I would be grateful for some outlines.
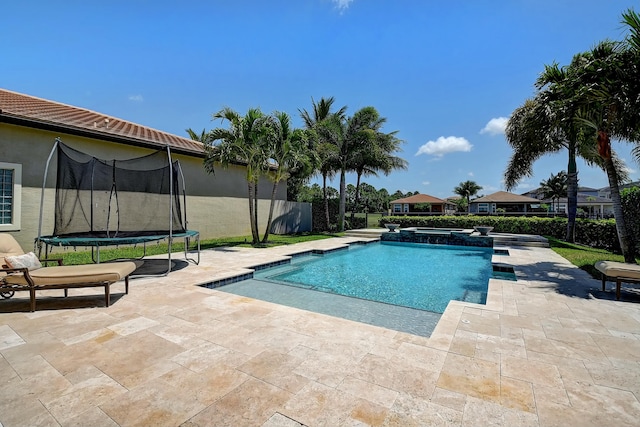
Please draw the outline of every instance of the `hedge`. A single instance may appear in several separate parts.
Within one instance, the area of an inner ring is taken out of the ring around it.
[[[633,241],[632,244],[635,244],[636,248],[636,254],[640,254],[640,187],[633,187],[622,190],[621,195],[622,208],[624,212],[627,227]]]
[[[500,233],[527,234],[549,236],[561,239],[566,237],[567,218],[559,218],[529,217],[478,216],[474,215],[462,216],[390,216],[382,218],[378,223],[383,228],[385,223],[398,223],[402,228],[408,227],[458,228],[469,229],[480,225],[494,227],[493,231]],[[620,251],[614,219],[593,220],[587,219],[576,219],[576,242],[597,248],[601,248],[616,252]]]

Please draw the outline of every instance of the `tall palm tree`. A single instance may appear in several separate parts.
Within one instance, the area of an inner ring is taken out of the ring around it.
[[[566,69],[561,68],[556,64],[545,66],[545,70],[537,82],[538,92],[534,98],[526,100],[523,105],[514,110],[507,124],[505,136],[513,151],[504,175],[507,190],[513,189],[523,176],[533,176],[533,163],[544,155],[555,153],[566,149],[568,154],[567,175],[567,201],[568,219],[565,239],[570,242],[575,241],[575,224],[577,209],[577,191],[578,183],[576,157],[581,157],[588,164],[602,167],[603,163],[599,158],[590,138],[594,135],[593,131],[580,123],[576,119],[580,108],[573,99],[576,89],[572,87],[571,79]]]
[[[466,199],[467,203],[467,213],[471,212],[470,211],[470,198],[476,195],[476,194],[483,188],[473,181],[468,180],[461,183],[454,188],[454,193]]]
[[[340,118],[344,118],[347,107],[343,106],[336,112],[331,111],[335,101],[334,97],[324,98],[323,96],[317,104],[312,97],[312,111],[310,114],[306,109],[299,110],[300,115],[305,125],[306,129],[310,131],[314,137],[310,140],[315,140],[315,146],[313,150],[318,156],[318,161],[317,170],[321,174],[323,181],[323,198],[326,226],[328,231],[330,228],[330,222],[327,186],[327,180],[333,178],[336,170],[337,146],[328,141],[325,136],[326,132],[320,132],[320,127],[334,114]]]
[[[620,169],[616,167],[614,154],[611,145],[611,138],[636,142],[640,141],[640,119],[637,114],[640,95],[640,53],[631,42],[616,42],[607,40],[598,44],[590,51],[574,56],[572,79],[583,89],[576,98],[581,107],[579,120],[596,132],[595,140],[598,153],[603,161],[608,179],[619,242],[626,262],[635,263],[635,249],[626,224],[627,220],[623,212],[619,188],[619,184],[622,180]],[[626,16],[632,22],[638,22],[638,16],[629,10]],[[635,30],[636,37],[640,30],[638,26]]]
[[[629,246],[619,201],[618,182],[624,179],[624,169],[611,149],[609,139],[611,123],[616,123],[617,135],[631,138],[638,128],[637,108],[633,114],[630,99],[634,99],[637,107],[637,96],[608,96],[613,93],[622,94],[621,90],[637,84],[638,76],[637,70],[634,78],[628,74],[630,69],[638,69],[638,59],[622,61],[628,67],[619,67],[614,59],[619,59],[619,42],[602,42],[591,51],[575,55],[569,66],[560,68],[557,64],[547,66],[536,83],[538,94],[516,110],[508,122],[506,134],[508,142],[513,146],[514,152],[505,173],[505,182],[508,189],[514,186],[522,176],[530,176],[532,163],[543,155],[567,148],[569,155],[568,172],[568,210],[567,241],[575,241],[575,214],[577,207],[577,169],[575,163],[576,155],[593,164],[597,164],[605,170],[609,179],[620,242],[626,259],[631,259],[628,254]],[[620,115],[621,111],[628,111],[628,115]],[[599,141],[597,151],[594,142]]]
[[[361,180],[363,176],[378,176],[378,171],[388,175],[394,170],[406,170],[409,162],[394,154],[400,150],[400,145],[404,142],[396,137],[397,131],[389,133],[385,133],[380,130],[385,122],[386,124],[386,118],[380,117],[377,111],[374,108],[370,117],[370,122],[364,126],[374,132],[373,138],[365,139],[362,146],[353,154],[349,167],[352,170],[356,173],[355,202],[354,204],[357,210],[360,204],[361,188]],[[351,220],[353,223],[354,213],[352,209],[351,216]]]
[[[346,201],[346,181],[347,155],[349,143],[347,137],[349,119],[345,118],[344,114],[333,113],[320,123],[317,129],[319,137],[324,141],[322,145],[323,154],[320,155],[325,157],[325,161],[322,165],[322,170],[327,172],[327,175],[340,171],[339,198],[339,208],[338,231],[344,231],[344,216]]]
[[[307,153],[307,135],[302,129],[292,129],[291,124],[291,119],[287,113],[276,111],[268,118],[267,125],[269,130],[268,134],[269,140],[269,157],[276,163],[268,170],[268,175],[273,184],[269,212],[266,229],[261,243],[267,243],[271,227],[276,194],[279,183],[287,178],[293,170],[307,169],[311,160]]]
[[[555,175],[551,174],[549,179],[540,182],[540,188],[545,199],[551,199],[552,203],[556,202],[556,208],[554,208],[554,212],[558,212],[560,198],[567,197],[568,181],[566,171],[562,171]]]
[[[375,129],[380,119],[378,112],[372,107],[364,107],[346,119],[334,114],[328,122],[323,132],[330,141],[338,147],[338,153],[337,164],[339,168],[340,178],[340,186],[339,190],[340,194],[338,231],[343,231],[345,227],[346,199],[346,173],[353,170],[353,166],[355,159],[362,150],[370,146],[377,136]]]
[[[225,169],[231,164],[243,164],[246,168],[246,178],[248,189],[250,223],[252,234],[252,244],[257,245],[260,241],[258,227],[258,186],[259,178],[268,168],[269,153],[267,145],[267,130],[264,114],[257,108],[249,109],[244,117],[227,107],[212,115],[214,120],[220,119],[229,123],[229,128],[216,128],[211,131],[211,141],[205,144],[205,152],[204,167],[207,172],[214,173],[214,166],[218,161]],[[213,145],[217,141],[222,141],[217,145]]]

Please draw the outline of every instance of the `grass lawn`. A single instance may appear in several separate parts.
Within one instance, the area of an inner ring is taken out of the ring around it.
[[[263,248],[275,246],[288,245],[303,242],[341,236],[343,233],[304,233],[295,235],[270,235],[268,244],[256,246]],[[142,257],[145,247],[141,244],[136,246],[105,247],[100,250],[100,262],[118,259],[132,259]],[[65,265],[87,264],[92,263],[92,254],[83,247],[82,250],[77,251],[71,248],[67,248],[61,251],[49,255],[48,258],[62,258]],[[207,249],[238,246],[243,247],[253,247],[250,243],[252,236],[235,237],[205,240],[200,240],[201,249]],[[147,256],[165,254],[169,251],[167,242],[152,242],[147,244],[146,251]],[[184,244],[181,242],[172,244],[172,253],[180,255],[184,250]],[[194,241],[192,240],[190,245],[190,249],[195,249]]]
[[[568,243],[561,240],[546,236],[549,242],[551,249],[568,260],[575,265],[589,273],[593,277],[598,279],[601,277],[599,272],[595,269],[594,264],[598,261],[604,260],[613,261],[624,262],[623,255],[615,254],[603,249],[597,249],[587,246],[576,244]],[[640,257],[635,260],[640,264]]]
[[[380,228],[379,224],[379,220],[383,217],[383,213],[367,213],[369,214],[361,213],[355,213],[355,217],[362,218],[367,218],[367,228]],[[348,218],[350,214],[348,212],[347,216]]]

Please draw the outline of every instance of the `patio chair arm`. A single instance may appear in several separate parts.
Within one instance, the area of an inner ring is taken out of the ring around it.
[[[4,273],[0,278],[0,286],[7,285],[5,279],[15,273],[21,273],[29,286],[33,287],[35,285],[29,273],[29,268],[4,268],[7,266],[2,266],[4,267],[0,269],[0,273]],[[14,284],[9,286],[15,286]]]
[[[19,272],[25,274],[25,273],[28,274],[28,268],[9,268],[8,266],[4,265],[3,265],[1,270],[0,268],[0,272],[7,273],[15,273]]]

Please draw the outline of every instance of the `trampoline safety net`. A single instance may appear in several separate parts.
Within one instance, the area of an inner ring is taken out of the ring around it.
[[[55,226],[53,235],[62,237],[66,236],[108,238],[124,238],[134,236],[143,236],[181,233],[186,231],[182,217],[179,186],[180,166],[177,161],[170,162],[168,151],[159,151],[143,157],[124,160],[102,160],[78,151],[60,143],[57,152],[57,177],[55,203]]]

